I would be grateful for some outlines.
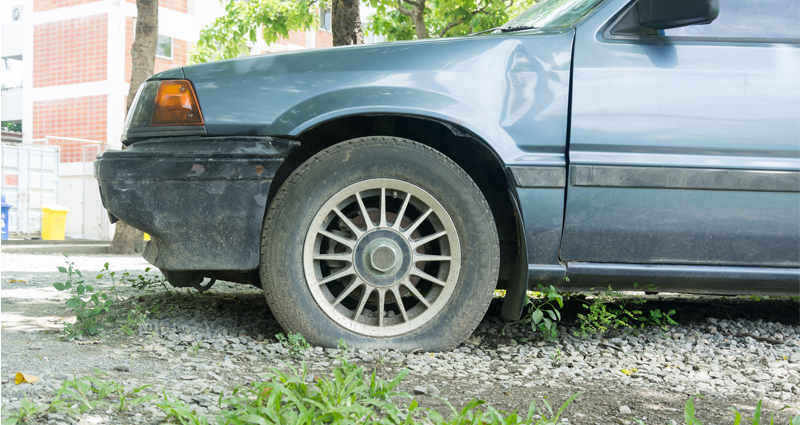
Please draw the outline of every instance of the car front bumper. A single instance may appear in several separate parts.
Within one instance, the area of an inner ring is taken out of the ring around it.
[[[260,235],[272,179],[284,160],[300,143],[293,141],[269,137],[180,137],[138,141],[123,151],[108,151],[101,154],[95,163],[95,176],[99,183],[103,204],[111,215],[150,235],[151,240],[145,247],[144,258],[159,269],[172,271],[195,270],[251,270],[258,267]]]

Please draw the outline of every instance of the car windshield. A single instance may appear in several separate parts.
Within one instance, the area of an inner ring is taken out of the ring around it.
[[[526,27],[545,28],[564,27],[572,25],[605,0],[543,0],[536,4],[508,22],[500,28],[515,28]]]

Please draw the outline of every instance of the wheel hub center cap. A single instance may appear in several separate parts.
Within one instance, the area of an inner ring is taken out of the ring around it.
[[[354,250],[354,266],[359,276],[367,283],[376,287],[389,287],[400,281],[408,274],[411,263],[411,252],[409,244],[402,235],[392,230],[384,229],[378,229],[367,233],[359,239]]]
[[[371,252],[370,259],[372,267],[377,270],[383,272],[387,272],[395,266],[397,262],[397,256],[395,250],[391,246],[385,245],[380,245]]]

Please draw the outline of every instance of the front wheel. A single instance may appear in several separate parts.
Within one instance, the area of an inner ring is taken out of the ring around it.
[[[316,345],[334,348],[340,338],[357,347],[436,351],[451,348],[465,339],[479,323],[489,305],[498,274],[499,252],[497,233],[491,212],[479,189],[461,168],[439,152],[410,140],[381,137],[357,139],[341,143],[318,153],[294,171],[277,193],[268,211],[262,236],[261,275],[266,298],[275,317],[288,332],[299,332]]]

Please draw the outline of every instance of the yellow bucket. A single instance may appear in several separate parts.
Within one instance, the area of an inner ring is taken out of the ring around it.
[[[43,212],[42,217],[42,222],[41,235],[43,240],[65,240],[65,229],[66,215],[70,210],[66,207],[55,205],[43,205],[41,208]]]

